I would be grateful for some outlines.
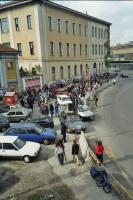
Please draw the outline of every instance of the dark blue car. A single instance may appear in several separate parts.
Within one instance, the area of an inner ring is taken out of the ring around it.
[[[4,135],[17,136],[22,139],[27,141],[31,141],[41,143],[48,145],[50,143],[55,142],[57,133],[56,133],[55,129],[49,128],[45,128],[45,129],[41,127],[40,126],[33,123],[20,123],[22,124],[18,124],[14,125],[4,133]]]

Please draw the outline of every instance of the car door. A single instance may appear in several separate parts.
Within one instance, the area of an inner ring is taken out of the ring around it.
[[[19,150],[11,143],[5,143],[4,141],[3,145],[2,154],[3,157],[19,157],[20,155]]]
[[[23,120],[24,116],[23,112],[21,111],[16,111],[16,115],[17,119],[18,122],[22,120]]]
[[[10,122],[15,122],[16,120],[15,111],[10,111],[7,113],[7,117],[9,121]]]
[[[27,137],[29,141],[37,142],[41,142],[41,136],[35,129],[31,128],[32,129],[28,129],[27,132]]]

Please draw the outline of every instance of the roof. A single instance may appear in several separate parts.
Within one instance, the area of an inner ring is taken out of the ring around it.
[[[17,50],[12,48],[8,47],[5,45],[0,44],[0,55],[2,53],[6,53],[4,54],[9,53],[17,54],[19,52]]]
[[[8,136],[4,135],[6,136],[0,136],[0,141],[2,142],[6,142],[6,143],[10,142],[11,143],[15,141],[18,137],[19,136]]]
[[[133,41],[131,41],[129,42],[124,44],[120,44],[120,43],[116,45],[111,47],[111,50],[119,49],[128,48],[133,48]]]
[[[75,10],[69,8],[58,4],[50,1],[48,0],[26,0],[20,1],[22,0],[16,1],[18,0],[14,1],[13,1],[9,3],[4,4],[0,6],[0,11],[8,9],[18,7],[16,6],[21,6],[25,4],[32,3],[32,4],[35,3],[45,3],[43,4],[51,7],[58,8],[62,10],[70,13],[70,12],[81,17],[85,18],[89,20],[103,24],[110,26],[112,24],[110,23],[105,21],[91,16],[87,14],[85,14]]]
[[[13,128],[30,128],[28,127],[32,128],[31,127],[35,128],[33,127],[38,126],[34,123],[17,123],[19,124],[15,124],[10,127]]]

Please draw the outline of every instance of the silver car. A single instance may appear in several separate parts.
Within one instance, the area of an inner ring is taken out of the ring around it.
[[[6,113],[3,113],[3,114],[9,121],[10,122],[21,122],[25,120],[32,115],[32,110],[30,109],[25,108],[21,107],[20,108],[16,108],[12,109]]]

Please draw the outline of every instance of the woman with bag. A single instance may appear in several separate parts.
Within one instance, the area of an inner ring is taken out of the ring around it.
[[[61,140],[58,140],[56,144],[55,153],[57,155],[59,163],[63,166],[64,162],[64,158],[66,161],[65,149],[64,151],[64,146]]]

